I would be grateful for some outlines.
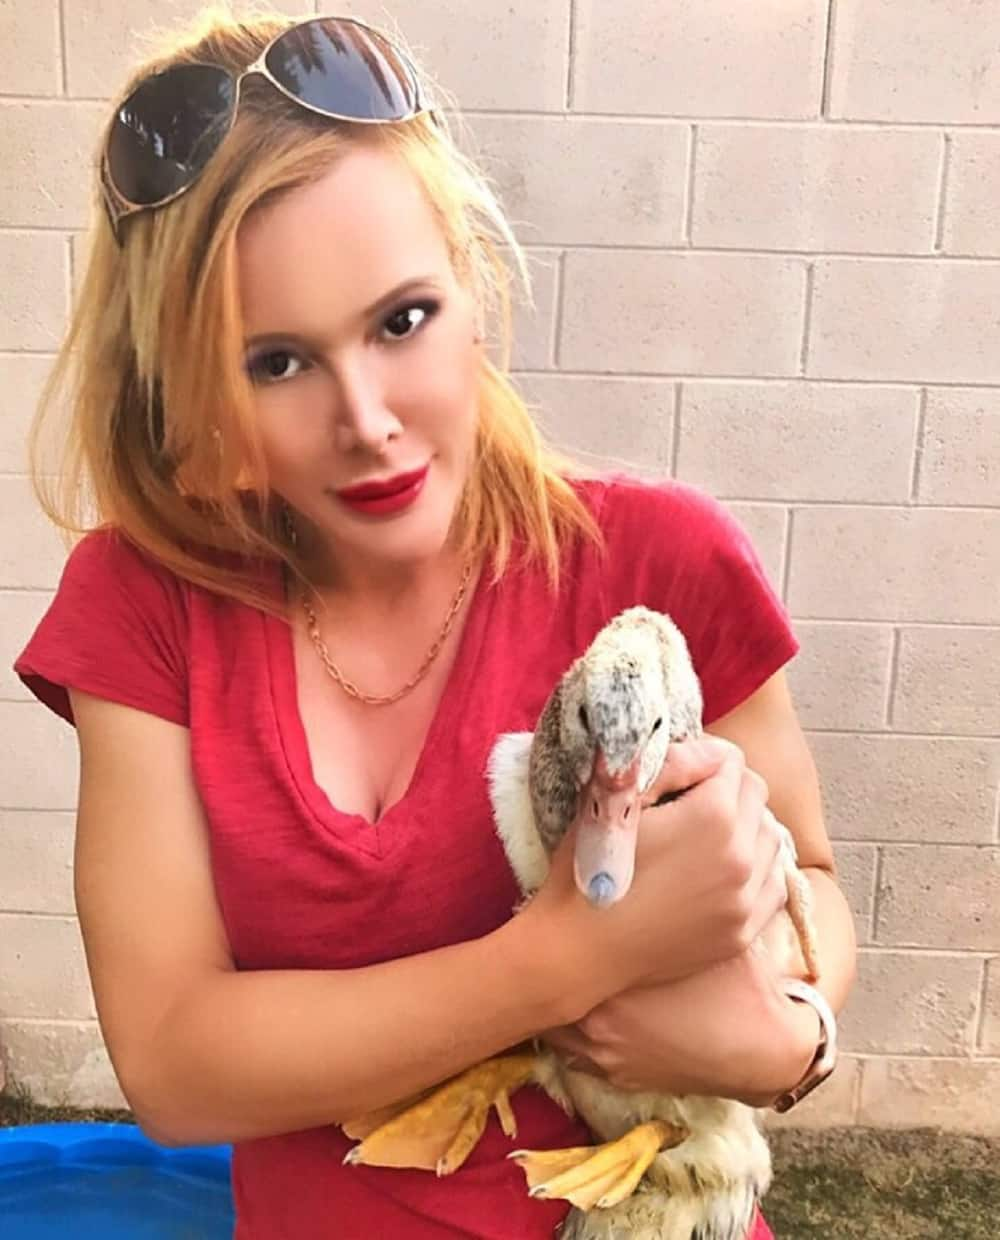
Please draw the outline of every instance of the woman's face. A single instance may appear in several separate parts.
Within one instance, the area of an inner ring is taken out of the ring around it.
[[[273,488],[317,527],[335,564],[419,561],[441,551],[472,460],[477,420],[477,381],[482,353],[475,341],[477,318],[475,300],[456,280],[439,226],[413,174],[387,152],[357,148],[319,180],[256,210],[242,223],[237,242],[246,367],[255,388],[259,425]]]

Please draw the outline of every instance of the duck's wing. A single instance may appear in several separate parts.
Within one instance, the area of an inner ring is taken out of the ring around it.
[[[495,743],[488,762],[488,783],[497,831],[522,893],[527,896],[538,890],[548,873],[549,860],[540,838],[532,806],[529,783],[529,764],[533,732],[519,732],[501,735]]]

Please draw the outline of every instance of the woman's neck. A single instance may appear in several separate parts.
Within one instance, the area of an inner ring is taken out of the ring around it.
[[[343,615],[386,617],[395,615],[404,610],[410,613],[427,608],[438,609],[442,600],[449,600],[458,588],[466,562],[456,549],[446,548],[436,555],[413,561],[384,561],[346,557],[326,557],[313,579],[315,594],[319,601]]]

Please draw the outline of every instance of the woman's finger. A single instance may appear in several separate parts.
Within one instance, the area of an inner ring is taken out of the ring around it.
[[[590,1057],[590,1040],[574,1025],[558,1027],[544,1032],[540,1036],[544,1042],[559,1053],[563,1063],[569,1068],[599,1076],[603,1074],[596,1062]]]
[[[671,743],[663,766],[643,795],[642,802],[645,807],[654,805],[664,796],[683,792],[715,774],[726,760],[739,750],[729,742],[713,736],[705,735],[701,737]]]
[[[745,774],[745,782],[741,789],[739,812],[746,815],[748,821],[756,823],[753,868],[750,883],[751,895],[755,896],[766,880],[775,870],[781,848],[781,837],[774,818],[766,809],[766,784],[749,769]]]
[[[754,863],[749,889],[752,905],[748,928],[751,938],[755,938],[787,902],[787,885],[782,857],[782,835],[776,819],[768,810],[763,797],[766,786],[762,780],[747,779],[741,812],[756,816],[757,830],[754,848]]]
[[[747,925],[747,932],[751,942],[755,940],[764,930],[787,902],[787,886],[784,880],[783,872],[775,868],[765,880],[758,892]]]

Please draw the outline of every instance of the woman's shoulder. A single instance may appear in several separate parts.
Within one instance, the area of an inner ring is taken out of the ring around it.
[[[652,480],[617,474],[585,481],[581,496],[591,507],[606,543],[599,575],[606,617],[638,604],[671,615],[687,640],[704,692],[706,722],[713,721],[743,700],[797,651],[797,644],[785,608],[747,532],[722,503],[696,486],[672,479]]]
[[[719,540],[742,541],[742,528],[720,501],[693,484],[671,478],[640,476],[617,471],[573,479],[571,484],[594,518],[608,543],[623,540],[633,544],[635,552],[644,547],[654,549],[662,538],[666,538],[675,557],[684,546],[696,541],[698,537]]]
[[[84,533],[72,546],[65,561],[59,585],[67,581],[84,581],[94,584],[137,584],[143,581],[170,582],[181,588],[181,579],[160,559],[140,546],[120,527],[110,524],[104,524]]]
[[[213,575],[217,573],[220,580],[240,575],[255,585],[270,580],[264,563],[232,552],[204,548],[189,557],[186,549],[165,541],[160,549],[151,549],[140,545],[122,529],[113,525],[103,525],[84,534],[72,547],[64,564],[57,593],[84,589],[111,598],[119,594],[151,605],[158,599],[165,604],[187,607],[194,596],[211,597],[218,602],[226,602],[223,591],[212,588]],[[197,565],[203,584],[187,576],[182,565]]]
[[[596,513],[609,507],[613,510],[645,505],[657,505],[661,507],[721,507],[720,503],[708,493],[694,484],[664,475],[653,475],[616,470],[567,476],[567,480],[581,498]]]
[[[189,611],[185,582],[113,527],[103,526],[84,534],[68,553],[55,594],[13,667],[28,689],[59,714],[72,722],[67,688],[77,688],[133,706],[152,709],[178,723],[187,719],[185,694]]]

